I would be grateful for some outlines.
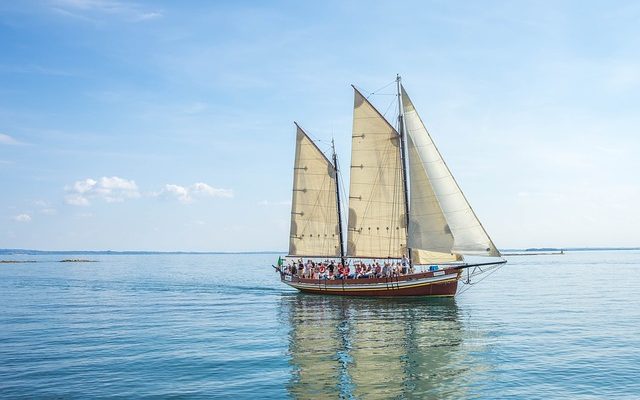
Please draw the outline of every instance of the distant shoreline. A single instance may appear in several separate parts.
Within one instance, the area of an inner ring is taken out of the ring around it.
[[[15,249],[0,249],[0,255],[57,255],[62,254],[85,255],[142,255],[165,254],[171,255],[190,254],[214,255],[215,254],[221,255],[228,254],[284,254],[288,251],[257,251],[235,252],[225,252],[221,251],[201,252],[179,251],[122,251],[100,250],[53,250]]]
[[[114,251],[108,250],[104,251],[98,250],[57,250],[51,251],[45,250],[23,249],[0,249],[0,255],[58,255],[62,254],[85,255],[152,255],[156,254],[177,255],[185,254],[186,255],[222,255],[277,254],[287,254],[287,251],[241,251],[237,252],[227,251],[196,252],[184,251]],[[525,255],[534,255],[534,253],[544,253],[559,252],[554,254],[559,254],[560,251],[568,252],[587,251],[611,251],[640,250],[640,247],[568,247],[564,248],[538,248],[516,249],[499,249],[505,255],[514,255],[513,253]]]
[[[41,260],[0,260],[0,264],[14,264],[21,263],[19,264],[28,263],[34,263],[45,262]],[[63,259],[56,262],[65,263],[91,263],[98,262],[97,260],[79,259]]]
[[[525,251],[523,252],[501,252],[501,255],[505,257],[510,256],[520,256],[539,255],[563,255],[566,253],[563,251],[551,251],[539,252],[529,251]]]

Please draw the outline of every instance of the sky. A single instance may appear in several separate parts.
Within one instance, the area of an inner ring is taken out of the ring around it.
[[[0,247],[57,250],[242,251],[287,250],[296,120],[327,151],[334,136],[341,165],[349,165],[354,84],[367,95],[393,81],[397,72],[464,193],[498,248],[597,246],[640,246],[640,6],[639,2],[539,1],[324,1],[320,2],[52,0],[0,2]],[[370,98],[384,112],[394,98],[386,88]]]

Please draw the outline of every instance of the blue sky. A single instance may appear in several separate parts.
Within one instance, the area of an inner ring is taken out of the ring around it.
[[[391,2],[158,2],[133,2],[101,0],[47,0],[0,3],[0,247],[51,249],[176,250],[274,250],[287,249],[295,119],[326,149],[333,135],[343,165],[348,165],[353,96],[350,83],[370,92],[392,81],[399,72],[413,101],[470,202],[499,248],[546,246],[639,246],[640,233],[640,6],[637,2],[441,1]],[[371,98],[384,111],[392,98],[381,94]]]

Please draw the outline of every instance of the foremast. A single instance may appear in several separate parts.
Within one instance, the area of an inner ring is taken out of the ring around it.
[[[337,159],[337,155],[335,149],[335,145],[332,137],[332,155],[333,165],[335,173],[335,187],[337,207],[338,226],[339,238],[339,242],[340,258],[343,265],[345,265],[344,243],[343,232],[342,213],[340,191],[340,184],[338,164]]]
[[[400,146],[401,158],[402,178],[404,197],[405,216],[406,232],[407,254],[409,262],[409,266],[413,264],[412,254],[412,250],[409,244],[410,225],[409,202],[409,195],[407,173],[407,143],[406,139],[403,114],[404,116],[401,89],[401,78],[399,74],[397,74],[396,81],[398,104],[398,132],[400,135]]]

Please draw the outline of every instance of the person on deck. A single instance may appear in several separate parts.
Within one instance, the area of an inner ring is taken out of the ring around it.
[[[323,280],[327,279],[327,272],[326,267],[324,263],[319,263],[318,270],[318,279],[322,279]]]
[[[409,268],[410,264],[408,259],[406,255],[404,254],[403,253],[401,261],[402,267],[402,273],[404,274],[408,274],[409,272]]]
[[[341,263],[340,265],[339,263],[337,270],[336,279],[342,279],[344,272],[344,268]]]
[[[356,272],[352,273],[351,274],[350,269],[348,265],[345,268],[345,274],[348,279],[355,279],[356,276],[355,273]]]

